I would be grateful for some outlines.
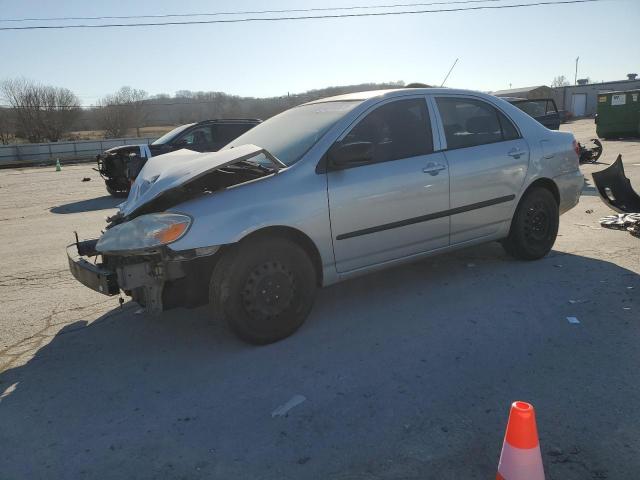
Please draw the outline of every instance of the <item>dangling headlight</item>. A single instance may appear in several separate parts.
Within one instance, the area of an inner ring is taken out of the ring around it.
[[[97,243],[96,250],[103,253],[112,252],[147,250],[174,242],[183,236],[190,226],[192,219],[187,215],[168,213],[157,213],[140,216],[130,221],[116,226],[106,231]]]

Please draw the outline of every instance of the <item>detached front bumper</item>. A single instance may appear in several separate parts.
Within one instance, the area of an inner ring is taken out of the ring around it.
[[[110,296],[117,295],[122,291],[152,314],[157,314],[166,309],[195,303],[189,296],[195,290],[192,285],[184,284],[185,278],[188,276],[195,280],[201,279],[201,272],[192,263],[184,259],[170,258],[158,252],[145,255],[110,255],[101,257],[95,249],[96,240],[90,240],[72,244],[67,247],[67,253],[70,272],[80,283],[97,292]],[[102,262],[91,261],[102,257]]]
[[[91,289],[100,293],[111,296],[118,294],[120,290],[117,279],[117,274],[96,264],[92,263],[81,257],[77,251],[77,244],[72,244],[67,247],[67,253],[70,272],[81,283]]]

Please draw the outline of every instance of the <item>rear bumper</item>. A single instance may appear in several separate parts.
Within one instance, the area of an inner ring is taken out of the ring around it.
[[[81,283],[91,289],[100,293],[110,296],[117,295],[120,290],[117,279],[117,274],[98,265],[90,262],[81,257],[76,252],[76,244],[72,244],[67,247],[67,253],[70,272]]]
[[[560,199],[559,210],[560,214],[563,214],[577,205],[584,185],[584,175],[578,170],[576,171],[558,176],[553,179],[558,187]]]

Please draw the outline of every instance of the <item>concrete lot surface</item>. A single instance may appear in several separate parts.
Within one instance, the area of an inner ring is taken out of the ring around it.
[[[640,479],[640,241],[627,233],[601,229],[597,219],[613,213],[598,198],[589,175],[623,153],[628,176],[640,191],[640,141],[605,141],[601,164],[583,167],[587,182],[579,205],[561,218],[560,235],[550,256],[538,262],[511,260],[495,242],[340,284],[321,291],[308,322],[292,338],[267,347],[252,347],[239,342],[222,325],[210,320],[207,309],[169,311],[156,319],[138,313],[138,306],[94,293],[74,281],[67,271],[65,249],[75,229],[85,238],[97,235],[118,201],[107,196],[102,181],[89,165],[70,166],[57,173],[52,169],[0,170],[0,478],[175,479],[223,478],[274,479],[487,479],[495,475],[510,402],[523,399],[535,404],[547,479]],[[595,135],[592,120],[562,126],[583,140]],[[271,415],[294,397],[298,404],[283,415]],[[581,323],[572,326],[567,317],[576,316]]]

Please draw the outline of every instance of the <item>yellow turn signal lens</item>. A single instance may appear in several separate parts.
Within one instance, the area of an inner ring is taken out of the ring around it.
[[[167,244],[172,242],[178,239],[184,233],[188,226],[188,221],[183,223],[175,223],[164,228],[156,232],[154,236],[161,244]]]

